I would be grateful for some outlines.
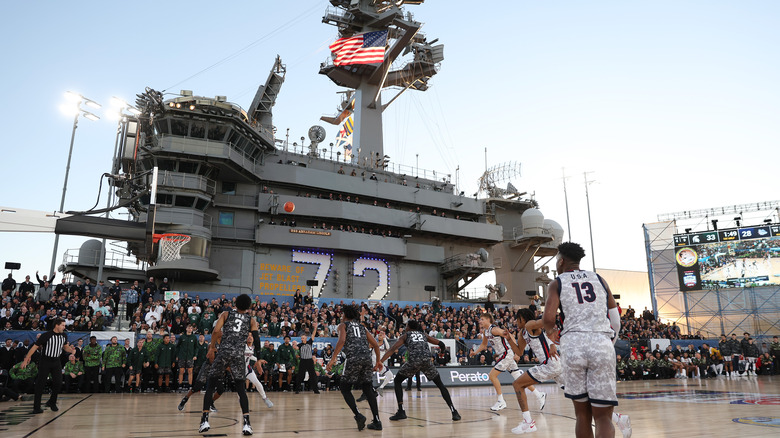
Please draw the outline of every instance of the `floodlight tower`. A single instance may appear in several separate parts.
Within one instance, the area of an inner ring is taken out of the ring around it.
[[[429,42],[424,35],[419,33],[422,23],[413,20],[411,13],[405,14],[401,8],[404,4],[419,5],[425,0],[330,0],[334,8],[329,8],[322,22],[337,26],[340,38],[348,38],[371,32],[387,31],[387,40],[383,62],[374,64],[351,63],[347,65],[338,65],[333,61],[320,64],[320,74],[326,75],[337,85],[354,89],[354,127],[352,148],[364,157],[383,157],[382,111],[407,89],[426,90],[430,78],[437,73],[439,63],[443,61],[443,44],[433,45],[438,39]],[[386,104],[382,105],[381,92],[386,87],[396,87],[401,89]],[[410,53],[414,56],[400,68],[391,71],[393,62],[399,57]],[[324,122],[334,118],[323,117]]]

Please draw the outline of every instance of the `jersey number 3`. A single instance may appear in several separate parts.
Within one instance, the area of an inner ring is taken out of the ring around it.
[[[241,331],[242,324],[242,320],[238,319],[237,319],[233,321],[235,322],[234,332],[238,333],[239,332]]]
[[[578,301],[581,305],[585,301],[590,303],[596,301],[596,295],[592,284],[588,282],[582,283],[572,283],[572,285],[575,289],[577,296]]]

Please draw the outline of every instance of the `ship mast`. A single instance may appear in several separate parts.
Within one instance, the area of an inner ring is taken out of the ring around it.
[[[428,89],[428,81],[437,71],[437,66],[443,59],[443,45],[433,45],[437,40],[428,42],[425,36],[419,33],[422,23],[413,20],[411,13],[405,14],[401,8],[404,4],[419,5],[425,0],[330,0],[334,8],[329,8],[322,22],[337,26],[340,38],[346,38],[366,32],[388,31],[388,46],[385,51],[384,60],[381,64],[358,64],[337,66],[330,62],[321,64],[320,74],[327,75],[336,85],[354,89],[354,128],[352,144],[358,160],[368,158],[371,163],[384,157],[382,122],[382,111],[407,89],[424,90]],[[382,90],[389,87],[398,88],[398,93],[383,106],[381,96]],[[414,56],[400,67],[393,69],[393,64],[398,57],[410,53]],[[323,117],[324,122],[334,118]]]

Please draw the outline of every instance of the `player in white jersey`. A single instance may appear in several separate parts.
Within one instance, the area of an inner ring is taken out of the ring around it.
[[[501,385],[498,376],[502,371],[508,371],[515,379],[519,378],[522,373],[514,359],[514,355],[506,339],[504,338],[506,331],[494,325],[494,321],[493,316],[486,312],[481,314],[480,319],[480,328],[483,330],[482,335],[482,341],[478,348],[470,353],[473,356],[486,349],[489,343],[490,343],[496,356],[495,360],[495,364],[488,376],[496,391],[497,395],[497,401],[490,409],[496,411],[502,410],[507,406],[503,396]],[[537,396],[543,408],[544,402],[544,393],[538,392]]]
[[[382,363],[383,368],[379,373],[379,379],[381,382],[380,386],[376,390],[378,396],[382,396],[382,391],[387,384],[394,381],[394,373],[388,368],[387,361]],[[390,347],[389,342],[384,331],[379,331],[376,339],[380,350],[380,355],[384,355]],[[365,401],[368,397],[363,393],[356,401],[358,402]],[[372,355],[372,364],[376,367],[376,358]]]
[[[557,353],[555,344],[549,341],[543,331],[543,321],[535,319],[534,312],[527,308],[517,310],[516,319],[516,325],[518,329],[517,340],[507,331],[505,337],[514,353],[521,356],[527,344],[541,363],[514,380],[513,385],[523,416],[523,421],[516,427],[512,429],[512,433],[519,434],[537,432],[537,426],[531,417],[524,389],[531,387],[536,383],[541,383],[548,380],[555,380],[560,386],[560,379],[562,371],[562,365]],[[534,389],[534,393],[539,391]]]
[[[378,389],[378,392],[380,396],[383,389],[387,384],[394,381],[394,374],[389,368],[387,362],[382,363],[383,368],[380,372],[379,379],[383,380]],[[377,339],[380,349],[380,356],[382,356],[388,351],[390,347],[389,342],[384,331],[380,331],[378,335]],[[372,359],[376,360],[375,359],[372,355]]]
[[[269,408],[273,407],[273,403],[268,398],[261,383],[260,382],[256,373],[255,372],[255,367],[258,373],[262,374],[262,364],[266,362],[263,360],[258,360],[254,355],[253,338],[251,335],[247,338],[247,342],[244,353],[246,375],[246,379],[254,385],[263,400],[267,406]]]
[[[545,332],[550,340],[557,341],[556,312],[560,306],[564,325],[559,338],[564,353],[563,372],[566,385],[564,395],[573,400],[576,419],[575,433],[577,438],[594,436],[590,425],[595,421],[595,437],[614,437],[612,417],[614,407],[618,404],[616,395],[615,352],[612,339],[617,337],[620,321],[616,303],[606,282],[594,272],[580,270],[579,263],[586,253],[579,244],[567,242],[558,246],[556,269],[560,274],[548,287],[543,319]]]

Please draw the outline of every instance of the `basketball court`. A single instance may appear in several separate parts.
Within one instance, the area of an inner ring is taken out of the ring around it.
[[[511,430],[522,418],[510,386],[503,386],[508,408],[496,413],[488,409],[496,400],[491,386],[450,388],[453,400],[463,419],[452,423],[449,411],[436,388],[405,392],[407,420],[392,422],[387,418],[397,410],[393,391],[386,389],[378,401],[384,430],[380,432],[366,430],[358,433],[351,414],[338,391],[299,394],[274,392],[268,395],[276,406],[267,409],[257,393],[249,393],[252,426],[256,437],[270,434],[281,437],[324,436],[354,437],[376,435],[396,437],[513,437]],[[780,377],[762,377],[646,381],[618,383],[619,406],[617,412],[630,415],[634,437],[701,437],[724,436],[777,437],[780,432]],[[3,438],[22,437],[58,438],[121,437],[140,438],[241,436],[240,409],[234,393],[228,393],[215,404],[219,411],[210,415],[211,430],[203,435],[197,434],[202,396],[194,395],[183,412],[176,409],[182,393],[163,394],[65,394],[60,399],[60,410],[56,413],[46,409],[43,414],[31,416],[32,402],[29,396],[25,401],[0,403],[0,434]],[[574,413],[571,403],[554,384],[545,384],[538,387],[548,394],[546,407],[540,412],[533,396],[529,401],[532,415],[539,429],[535,437],[555,437],[574,436]],[[370,415],[367,402],[357,404],[363,414]]]

